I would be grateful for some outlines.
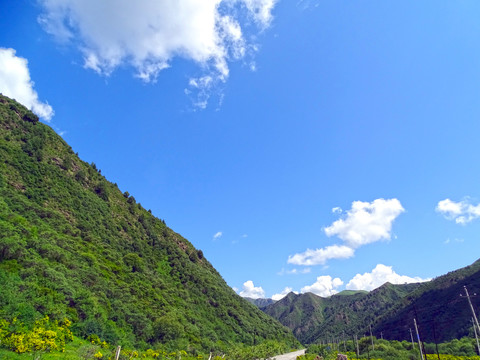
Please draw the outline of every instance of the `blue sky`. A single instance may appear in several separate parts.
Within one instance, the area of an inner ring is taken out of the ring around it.
[[[480,131],[480,8],[478,1],[445,1],[209,0],[157,1],[3,0],[0,5],[0,91],[32,108],[70,144],[83,160],[95,163],[109,179],[202,250],[232,288],[244,295],[279,298],[284,289],[327,296],[344,289],[371,289],[386,281],[401,283],[432,278],[474,262],[480,253],[480,174],[478,142]]]

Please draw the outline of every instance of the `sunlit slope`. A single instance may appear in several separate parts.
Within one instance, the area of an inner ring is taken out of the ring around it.
[[[0,95],[0,304],[0,317],[11,318],[16,316],[27,323],[47,313],[52,319],[67,317],[74,321],[73,329],[76,334],[84,336],[94,333],[111,343],[165,343],[173,347],[186,349],[199,348],[208,349],[227,343],[257,344],[267,338],[292,343],[296,341],[290,331],[237,295],[204,257],[203,253],[136,202],[133,197],[105,179],[95,165],[83,162],[73,151],[50,127],[38,122],[38,118],[17,102]]]

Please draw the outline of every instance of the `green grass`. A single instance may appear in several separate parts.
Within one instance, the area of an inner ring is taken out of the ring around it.
[[[75,337],[73,342],[71,342],[66,345],[65,352],[37,353],[24,353],[20,354],[4,349],[0,349],[0,359],[5,360],[9,359],[16,360],[30,360],[34,359],[38,357],[43,360],[77,360],[82,359],[81,354],[82,353],[81,349],[86,349],[94,347],[86,341]]]

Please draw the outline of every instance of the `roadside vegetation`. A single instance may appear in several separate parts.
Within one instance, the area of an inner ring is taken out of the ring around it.
[[[378,360],[417,360],[421,358],[417,343],[413,343],[406,341],[384,340],[374,338],[374,350],[372,344],[372,338],[365,337],[358,340],[358,346],[359,354],[357,354],[356,346],[355,342],[351,340],[339,343],[322,345],[314,344],[308,347],[305,355],[297,358],[299,360],[314,360],[318,357],[323,357],[324,360],[337,360],[337,353],[346,354],[349,360],[363,359]],[[480,360],[480,355],[478,357],[475,339],[465,337],[459,340],[457,339],[444,343],[438,344],[438,355],[437,352],[437,346],[433,343],[424,343],[427,360]]]
[[[266,358],[291,351],[288,345],[271,340],[266,341],[254,346],[249,346],[238,344],[215,349],[208,353],[197,352],[189,353],[184,350],[171,351],[164,346],[159,345],[154,348],[141,349],[123,348],[110,344],[93,334],[86,339],[75,337],[70,330],[71,322],[66,319],[62,321],[52,321],[47,316],[37,321],[30,327],[16,319],[12,321],[0,320],[0,359],[37,360],[49,360],[58,359],[67,360],[114,359],[119,349],[119,360],[136,359],[179,360],[205,360],[209,359],[216,360],[224,359],[246,360]]]

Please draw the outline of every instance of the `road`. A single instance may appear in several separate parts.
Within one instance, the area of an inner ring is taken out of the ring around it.
[[[285,354],[281,355],[275,356],[269,359],[282,360],[296,360],[296,358],[297,356],[305,354],[305,349],[304,349],[302,350],[301,350]]]

